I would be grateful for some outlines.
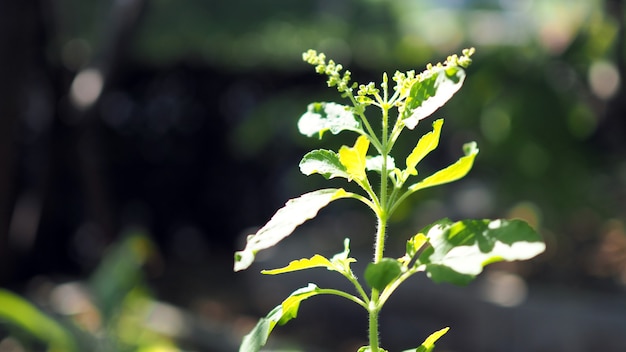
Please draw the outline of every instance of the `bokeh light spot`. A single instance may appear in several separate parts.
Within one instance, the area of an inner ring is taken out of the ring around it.
[[[104,79],[100,70],[92,68],[82,70],[78,75],[77,75],[72,83],[70,91],[70,98],[75,107],[82,109],[90,107],[99,97],[102,91],[104,83]]]
[[[613,63],[606,61],[595,61],[590,67],[588,73],[588,78],[590,87],[594,95],[603,100],[607,100],[613,97],[617,92],[620,86],[620,78],[618,70]]]

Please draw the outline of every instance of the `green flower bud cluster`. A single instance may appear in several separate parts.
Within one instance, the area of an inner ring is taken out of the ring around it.
[[[330,87],[336,86],[338,91],[345,94],[350,94],[359,84],[355,82],[350,85],[351,73],[349,70],[345,70],[342,75],[343,66],[334,62],[332,59],[327,62],[325,54],[321,53],[318,54],[317,51],[311,49],[304,53],[303,54],[303,60],[311,65],[315,65],[315,69],[318,74],[323,74],[328,76],[327,84]]]

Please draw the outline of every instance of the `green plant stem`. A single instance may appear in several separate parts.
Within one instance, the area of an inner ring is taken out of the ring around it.
[[[379,291],[373,288],[371,292],[371,296],[368,309],[369,315],[369,344],[372,351],[378,351],[378,318],[379,312],[382,306],[379,301]],[[384,244],[386,232],[387,220],[384,210],[381,210],[382,214],[378,214],[378,221],[375,248],[374,263],[378,262],[383,258],[384,250]]]
[[[374,352],[378,352],[379,348],[379,337],[378,322],[380,307],[378,303],[378,299],[379,293],[377,289],[372,289],[372,295],[370,303],[368,308],[369,314],[369,341],[370,351]]]
[[[354,302],[367,309],[368,309],[368,307],[367,303],[357,297],[354,296],[350,294],[339,290],[333,289],[319,289],[319,293],[322,294],[330,294],[340,296],[348,299]]]

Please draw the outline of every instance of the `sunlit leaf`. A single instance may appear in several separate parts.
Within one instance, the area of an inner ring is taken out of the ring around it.
[[[297,316],[300,302],[314,295],[320,294],[318,286],[310,283],[308,286],[295,291],[278,306],[271,310],[266,317],[260,319],[251,332],[244,337],[240,346],[239,352],[258,352],[266,343],[270,334],[276,325],[283,325]]]
[[[41,311],[28,301],[21,297],[7,290],[0,289],[0,322],[8,325],[20,330],[35,339],[47,345],[50,351],[76,351],[77,347],[72,335],[60,324]]]
[[[331,102],[320,102],[308,104],[307,112],[300,117],[298,123],[298,128],[301,134],[311,137],[317,133],[320,139],[325,131],[329,131],[333,134],[337,134],[342,131],[349,130],[357,132],[362,132],[360,124],[354,115],[350,107]]]
[[[465,78],[465,73],[463,69],[459,67],[450,67],[446,68],[435,68],[431,75],[424,79],[413,84],[406,102],[405,109],[409,115],[403,121],[406,126],[410,129],[415,128],[419,121],[429,116],[448,101],[461,87]]]
[[[320,174],[327,179],[338,177],[348,178],[348,174],[346,168],[339,159],[339,155],[333,151],[329,150],[315,150],[306,154],[302,159],[299,165],[301,172],[306,175],[310,175],[316,173]]]
[[[367,284],[371,287],[378,290],[383,290],[387,285],[401,275],[401,264],[397,260],[390,258],[384,258],[376,263],[370,263],[366,268],[364,275]]]
[[[267,270],[262,271],[263,274],[273,275],[290,272],[312,268],[320,267],[324,267],[330,270],[333,270],[333,264],[326,258],[318,254],[317,254],[309,259],[303,258],[303,259],[291,261],[288,265],[282,268]]]
[[[354,147],[342,146],[339,151],[339,161],[345,166],[349,180],[355,179],[353,180],[361,181],[366,179],[366,156],[370,143],[368,139],[365,136],[361,135],[356,140]]]
[[[420,255],[416,265],[425,265],[425,270],[430,278],[436,282],[448,282],[456,284],[466,284],[482,271],[484,266],[494,262],[504,261],[527,260],[545,251],[545,245],[540,235],[525,222],[521,220],[500,220],[465,220],[453,223],[449,220],[441,221],[424,231],[429,241],[430,246]]]
[[[480,150],[476,147],[476,143],[472,142],[465,145],[464,148],[465,156],[460,158],[457,162],[441,170],[419,182],[409,187],[410,192],[447,183],[455,181],[465,176],[469,171],[473,165],[474,160],[479,151]]]
[[[407,241],[406,248],[406,253],[409,258],[411,258],[428,242],[428,238],[423,234],[422,233],[418,233],[418,234],[412,237]]]
[[[448,332],[449,328],[450,327],[445,328],[437,331],[433,333],[428,337],[425,340],[420,346],[415,349],[411,349],[403,351],[404,352],[430,352],[434,349],[435,345],[435,342]]]
[[[366,157],[366,170],[371,171],[375,171],[381,173],[382,169],[383,159],[381,155],[379,155],[372,157]],[[393,157],[387,155],[386,169],[388,172],[392,171],[395,167],[395,161]]]
[[[244,249],[235,253],[234,271],[244,270],[251,265],[254,260],[256,253],[260,250],[272,247],[283,239],[288,236],[300,225],[307,220],[314,218],[317,214],[319,210],[323,208],[331,202],[337,199],[348,197],[350,195],[342,189],[323,189],[308,193],[288,201],[283,208],[279,209],[269,221],[259,230],[254,234],[248,236],[246,245]]]
[[[441,128],[443,124],[443,119],[437,119],[433,124],[433,130],[422,136],[413,150],[406,159],[406,173],[410,175],[417,175],[416,165],[429,153],[433,150],[437,148],[440,136]]]

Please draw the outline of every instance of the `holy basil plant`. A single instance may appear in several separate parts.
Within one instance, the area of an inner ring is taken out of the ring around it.
[[[327,179],[342,178],[359,186],[361,192],[349,192],[342,188],[320,189],[290,200],[256,233],[248,236],[245,248],[235,254],[234,270],[239,271],[250,267],[259,251],[276,245],[304,222],[315,217],[320,209],[337,200],[347,198],[358,200],[370,208],[377,220],[373,261],[366,266],[361,282],[350,267],[356,260],[350,256],[350,239],[345,239],[343,251],[329,258],[316,254],[310,257],[294,260],[282,268],[261,271],[265,274],[273,275],[313,268],[325,268],[343,275],[354,287],[354,292],[319,287],[314,284],[296,290],[264,317],[242,341],[240,352],[259,351],[266,343],[272,330],[296,317],[301,302],[313,296],[327,294],[343,297],[363,307],[369,316],[369,345],[361,347],[358,352],[386,351],[379,344],[379,312],[396,288],[410,276],[422,271],[435,282],[466,284],[476,277],[487,264],[500,261],[526,260],[540,254],[545,248],[542,238],[523,220],[440,220],[421,229],[407,240],[405,254],[399,258],[384,257],[387,222],[396,209],[407,197],[420,190],[458,180],[469,172],[479,151],[475,142],[465,144],[460,158],[446,167],[429,175],[421,175],[418,171],[420,162],[438,146],[444,120],[439,118],[432,123],[432,130],[417,139],[415,146],[402,161],[391,153],[400,134],[407,129],[411,130],[442,106],[461,88],[466,76],[464,69],[471,63],[472,49],[465,49],[461,56],[452,55],[443,63],[428,66],[423,72],[395,72],[391,91],[387,74],[383,74],[379,88],[373,83],[362,85],[351,81],[351,72],[312,49],[303,54],[303,60],[314,66],[317,73],[327,76],[328,86],[336,88],[349,103],[317,102],[310,104],[298,122],[298,129],[304,136],[321,138],[328,132],[333,135],[343,132],[356,134],[354,144],[341,146],[338,150],[316,149],[304,155],[299,166],[304,175],[318,174]],[[429,336],[422,344],[406,351],[432,351],[435,342],[449,330],[445,327]],[[375,131],[369,121],[370,110],[377,110],[381,119],[380,130]],[[372,174],[381,175],[371,178],[379,182],[375,186],[369,181]]]

